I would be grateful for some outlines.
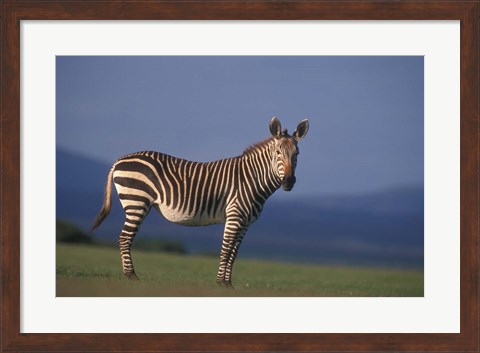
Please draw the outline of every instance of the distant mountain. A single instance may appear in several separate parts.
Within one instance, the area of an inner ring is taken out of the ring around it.
[[[103,191],[106,180],[110,167],[108,164],[101,162],[57,148],[56,153],[56,183],[57,189],[73,190],[81,192],[86,192],[95,191],[93,192]]]
[[[424,227],[423,214],[423,187],[404,187],[362,195],[323,196],[303,198],[279,199],[274,196],[266,204],[260,219],[250,227],[238,256],[312,263],[328,263],[381,266],[423,268],[423,253],[424,249],[423,234]],[[89,229],[102,203],[105,182],[110,166],[57,148],[57,218],[73,222],[85,229]],[[184,227],[168,222],[153,210],[142,225],[138,237],[164,237],[183,241],[189,252],[219,253],[223,228],[222,224],[204,227]],[[119,202],[114,200],[111,214],[92,236],[115,241],[122,226],[124,217]]]

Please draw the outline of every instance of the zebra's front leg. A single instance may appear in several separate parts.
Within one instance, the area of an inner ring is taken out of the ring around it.
[[[234,263],[239,249],[245,233],[245,231],[243,231],[237,238],[234,245],[229,258],[227,262],[227,264],[225,272],[225,283],[227,287],[233,287],[231,279],[232,279],[232,275],[233,265]]]
[[[235,260],[242,241],[246,230],[243,226],[239,225],[238,221],[232,222],[226,222],[224,233],[220,257],[220,263],[217,275],[217,283],[226,287],[233,287],[232,282],[232,271]]]

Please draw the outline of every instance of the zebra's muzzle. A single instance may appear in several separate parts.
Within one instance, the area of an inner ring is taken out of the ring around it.
[[[282,183],[282,188],[286,191],[291,191],[296,181],[296,177],[292,175],[293,176],[287,176],[283,178]]]

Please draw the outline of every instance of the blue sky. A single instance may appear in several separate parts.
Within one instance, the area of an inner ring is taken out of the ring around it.
[[[298,122],[305,118],[310,120],[309,134],[299,143],[300,153],[297,170],[297,182],[292,192],[297,195],[365,193],[392,188],[423,185],[424,83],[423,57],[386,57],[250,56],[184,57],[58,56],[56,62],[56,139],[57,147],[110,164],[124,154],[142,150],[155,150],[191,160],[208,161],[241,154],[245,147],[269,136],[268,124],[273,115],[292,133]]]

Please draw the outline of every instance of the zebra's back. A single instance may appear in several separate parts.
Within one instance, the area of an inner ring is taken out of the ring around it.
[[[193,226],[206,225],[225,222],[225,208],[234,191],[235,185],[233,174],[237,164],[236,158],[220,160],[212,162],[194,162],[157,152],[145,151],[128,155],[121,158],[114,164],[113,180],[123,207],[133,209],[137,209],[146,214],[153,205],[167,220],[179,224]]]

